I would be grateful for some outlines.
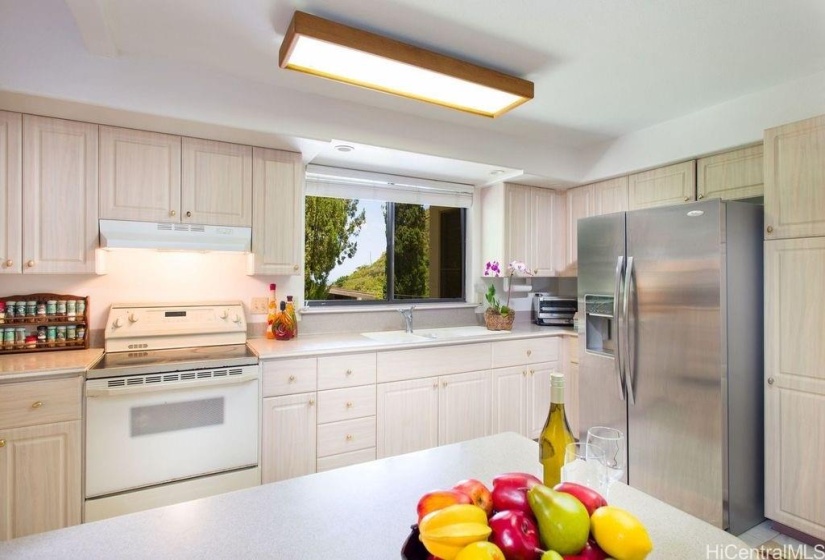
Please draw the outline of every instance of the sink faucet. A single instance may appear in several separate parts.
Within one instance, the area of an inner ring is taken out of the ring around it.
[[[405,332],[409,333],[413,333],[413,311],[416,306],[411,306],[407,309],[398,309],[399,313],[401,313],[404,319],[405,323]]]

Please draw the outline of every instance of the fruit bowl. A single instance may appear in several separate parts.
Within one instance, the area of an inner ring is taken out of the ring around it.
[[[419,538],[419,532],[418,525],[411,525],[411,533],[405,541],[401,551],[401,560],[428,560],[429,554]]]

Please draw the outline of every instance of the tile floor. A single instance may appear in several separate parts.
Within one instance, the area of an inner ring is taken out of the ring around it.
[[[738,536],[749,545],[762,551],[762,557],[771,560],[785,559],[790,560],[817,560],[825,558],[825,549],[821,546],[812,546],[801,542],[789,536],[780,533],[772,528],[772,521],[767,520]]]

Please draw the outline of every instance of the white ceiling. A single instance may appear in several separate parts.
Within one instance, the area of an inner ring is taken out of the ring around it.
[[[825,71],[825,3],[821,0],[756,1],[748,0],[448,0],[0,0],[0,89],[80,101],[104,106],[212,123],[269,133],[283,139],[285,146],[313,146],[304,155],[318,163],[479,183],[489,182],[492,169],[502,169],[516,181],[540,185],[569,184],[584,176],[599,154],[615,140],[718,105]],[[535,99],[499,119],[488,119],[278,69],[278,47],[296,8],[535,81]],[[358,148],[347,154],[334,151],[335,138]]]

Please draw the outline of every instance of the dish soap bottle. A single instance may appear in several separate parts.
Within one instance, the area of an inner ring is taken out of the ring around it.
[[[566,417],[564,405],[564,376],[560,373],[551,373],[551,403],[547,418],[539,439],[540,462],[543,466],[543,485],[552,488],[561,481],[561,469],[564,464],[565,456],[565,451],[567,444],[576,442]]]
[[[298,333],[298,327],[297,318],[296,314],[293,300],[293,296],[287,295],[286,312],[289,316],[291,320],[291,325],[292,329],[291,334],[291,338],[296,337]]]
[[[269,294],[267,308],[267,321],[265,335],[267,339],[275,339],[275,323],[277,319],[278,309],[277,310],[276,288],[276,284],[273,283],[269,285]]]

